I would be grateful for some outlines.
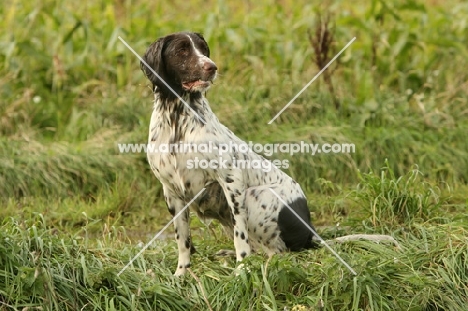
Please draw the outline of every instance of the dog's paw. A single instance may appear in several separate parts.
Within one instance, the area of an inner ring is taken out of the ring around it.
[[[187,272],[187,268],[177,268],[177,269],[174,274],[174,276],[178,277],[183,275]]]
[[[190,263],[183,265],[179,264],[177,269],[174,274],[175,277],[176,275],[176,277],[184,275],[187,271],[190,266]]]
[[[243,274],[246,274],[251,272],[250,268],[246,267],[247,266],[243,263],[240,263],[236,268],[234,271],[235,276],[239,276]]]
[[[235,250],[227,250],[223,249],[219,251],[215,254],[215,256],[219,256],[234,257],[236,256],[236,254]]]

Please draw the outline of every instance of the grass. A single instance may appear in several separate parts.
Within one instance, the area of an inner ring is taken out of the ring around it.
[[[468,144],[466,139],[468,106],[467,80],[468,5],[462,1],[345,1],[339,0],[317,3],[285,1],[236,2],[195,0],[182,3],[131,1],[65,2],[53,0],[34,2],[15,0],[0,4],[1,22],[0,59],[0,310],[275,310],[463,310],[468,302],[467,271]],[[402,248],[362,241],[333,246],[359,274],[353,277],[326,249],[296,254],[285,254],[268,260],[258,254],[246,260],[247,273],[234,274],[235,261],[211,256],[222,247],[232,249],[232,242],[225,239],[215,221],[208,226],[192,218],[198,252],[190,274],[179,279],[172,277],[177,255],[172,238],[159,240],[119,277],[117,273],[170,218],[162,198],[161,187],[151,173],[144,154],[118,154],[117,143],[145,143],[153,96],[133,54],[117,38],[121,35],[140,55],[156,38],[182,29],[203,32],[221,74],[207,95],[218,118],[244,140],[262,143],[301,141],[317,143],[355,143],[354,154],[273,156],[290,161],[287,171],[305,190],[315,225],[326,239],[353,233],[384,233],[396,237]],[[266,123],[353,37],[358,38],[319,80],[315,81],[272,125]]]
[[[125,243],[128,238],[122,228],[114,227],[104,230],[99,238],[90,238],[86,235],[70,235],[47,226],[43,216],[39,214],[22,223],[9,218],[2,224],[1,236],[2,290],[4,308],[18,309],[36,306],[52,310],[187,310],[206,310],[210,307],[215,310],[233,309],[250,310],[271,310],[304,306],[309,310],[321,309],[332,310],[460,310],[464,308],[468,291],[466,284],[467,246],[466,240],[467,224],[444,223],[439,219],[433,222],[413,223],[406,229],[395,233],[401,244],[400,250],[390,245],[361,241],[334,246],[359,274],[354,277],[325,249],[297,254],[286,254],[267,260],[257,255],[247,259],[245,268],[249,273],[242,272],[238,277],[233,273],[234,261],[210,257],[216,247],[206,240],[196,240],[200,252],[194,256],[193,277],[173,278],[171,272],[177,260],[174,245],[164,240],[158,242],[118,278],[117,274],[126,262],[138,251],[138,247],[128,247]],[[355,226],[356,231],[374,231],[364,226]],[[230,243],[222,239],[222,244]]]

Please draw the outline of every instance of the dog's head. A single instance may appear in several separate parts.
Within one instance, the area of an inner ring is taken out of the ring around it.
[[[139,63],[141,68],[153,85],[153,90],[160,93],[166,97],[174,98],[175,96],[168,86],[174,90],[179,96],[185,92],[190,93],[200,93],[206,91],[211,85],[217,74],[217,68],[215,64],[209,57],[210,53],[208,45],[201,34],[186,32],[179,32],[163,37],[151,44],[143,57],[144,62]]]

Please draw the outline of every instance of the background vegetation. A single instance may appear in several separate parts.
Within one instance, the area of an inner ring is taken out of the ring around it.
[[[14,0],[0,4],[0,183],[0,310],[464,310],[468,302],[468,214],[467,210],[468,154],[468,2],[454,0],[442,1],[328,1],[319,4],[308,1],[173,1],[107,0],[96,1]],[[357,153],[334,155],[297,155],[287,158],[291,164],[287,172],[301,184],[307,193],[314,222],[325,239],[352,233],[378,233],[394,235],[401,247],[362,241],[332,246],[359,273],[355,277],[325,249],[297,254],[285,254],[269,260],[258,254],[247,259],[247,272],[234,276],[235,261],[211,256],[222,247],[233,248],[214,221],[209,227],[192,218],[198,252],[194,257],[191,274],[177,280],[172,275],[176,262],[176,247],[171,238],[159,240],[118,277],[117,273],[169,219],[158,181],[152,176],[144,154],[118,154],[117,143],[145,143],[153,97],[135,56],[117,39],[121,35],[140,55],[157,38],[182,29],[203,32],[221,73],[207,97],[220,120],[245,140],[263,143],[301,140],[316,143],[355,143]],[[353,36],[357,38],[350,48],[271,125],[266,124]]]

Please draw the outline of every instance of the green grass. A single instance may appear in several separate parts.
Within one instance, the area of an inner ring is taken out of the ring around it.
[[[21,223],[11,219],[6,220],[2,226],[0,260],[3,268],[0,294],[5,308],[20,308],[38,306],[51,310],[184,310],[230,309],[253,310],[282,309],[286,307],[309,306],[311,310],[321,309],[330,310],[462,310],[466,304],[468,289],[466,284],[467,272],[467,225],[435,222],[413,223],[407,230],[395,233],[402,248],[370,242],[354,242],[334,247],[359,274],[355,277],[325,249],[297,254],[278,255],[269,260],[257,255],[247,258],[245,268],[249,273],[242,272],[237,276],[233,273],[234,261],[210,257],[214,250],[212,239],[196,240],[199,252],[194,257],[193,274],[174,279],[171,272],[176,262],[176,252],[172,243],[158,240],[153,248],[137,259],[131,267],[118,276],[118,272],[139,249],[125,245],[127,238],[124,230],[115,226],[103,231],[101,237],[92,239],[84,235],[71,235],[49,228],[41,214]],[[366,232],[366,226],[360,226],[355,231]],[[230,243],[222,239],[221,244]]]
[[[1,3],[0,7],[0,97],[0,310],[271,310],[463,310],[468,302],[467,272],[468,188],[468,95],[467,88],[468,4],[462,1],[331,1],[319,4],[303,1],[224,2],[220,1],[151,2],[135,0],[71,2],[48,0],[33,2],[14,0]],[[247,259],[248,273],[235,277],[235,261],[211,256],[222,247],[232,248],[232,242],[225,239],[215,221],[209,227],[192,218],[198,252],[193,259],[192,273],[179,279],[172,277],[178,255],[172,238],[159,240],[118,277],[117,273],[161,227],[171,220],[162,197],[161,186],[150,171],[144,154],[118,154],[117,143],[145,143],[153,97],[135,56],[117,39],[121,35],[140,55],[156,38],[182,29],[202,32],[210,45],[213,60],[217,63],[220,75],[207,97],[220,120],[244,140],[262,143],[304,141],[311,143],[355,143],[355,154],[273,155],[291,163],[286,172],[300,183],[307,195],[314,223],[326,239],[353,233],[390,234],[398,240],[402,248],[362,241],[333,246],[359,274],[353,277],[327,250],[277,256],[268,261],[259,254]],[[271,125],[266,124],[319,71],[308,33],[315,33],[319,15],[330,18],[335,37],[330,48],[333,55],[355,36],[356,40],[330,68],[330,81],[320,77]]]

